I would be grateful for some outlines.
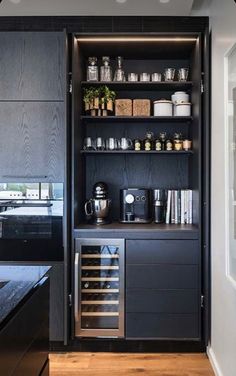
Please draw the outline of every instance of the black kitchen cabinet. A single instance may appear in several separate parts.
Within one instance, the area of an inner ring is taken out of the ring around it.
[[[64,113],[64,104],[61,102],[0,102],[0,158],[2,162],[0,170],[0,179],[2,182],[11,181],[21,181],[64,182],[64,152],[65,148]]]
[[[193,339],[198,340],[200,337],[200,307],[201,295],[200,269],[198,253],[198,248],[199,244],[197,240],[126,240],[126,332],[127,338],[150,339],[148,338],[171,339]]]
[[[63,32],[0,32],[0,39],[1,58],[0,71],[0,100],[9,101],[15,100],[16,101],[40,101],[44,100],[51,101],[63,101],[65,93],[64,63],[65,59]]]
[[[64,32],[0,32],[1,61],[0,68],[0,144],[0,157],[2,162],[0,172],[0,182],[21,182],[26,181],[35,182],[64,182],[64,176],[66,132],[65,95],[66,78],[65,69],[66,53]]]
[[[45,370],[45,376],[49,374],[47,371],[47,367],[49,347],[49,279],[44,278],[26,300],[22,303],[20,307],[16,307],[9,320],[0,331],[0,374],[6,376],[10,375],[19,376],[39,376],[42,370]]]
[[[75,237],[82,238],[105,239],[115,237],[125,239],[125,269],[126,273],[125,286],[125,339],[137,341],[160,340],[171,341],[188,341],[200,344],[206,343],[207,331],[205,325],[207,318],[207,309],[202,308],[203,296],[207,291],[208,281],[202,267],[207,258],[205,239],[208,220],[205,209],[209,206],[207,194],[209,181],[206,173],[209,161],[208,156],[208,94],[205,90],[208,84],[207,52],[208,30],[208,21],[204,20],[206,28],[204,34],[199,30],[184,30],[184,34],[180,33],[179,19],[172,18],[177,30],[169,31],[167,27],[150,34],[145,32],[117,35],[112,32],[98,35],[92,31],[89,36],[77,33],[72,36],[72,136],[71,140],[73,156],[72,165],[72,223]],[[86,81],[86,68],[89,56],[97,56],[100,65],[102,56],[110,56],[111,66],[115,70],[117,54],[122,56],[125,73],[160,72],[171,66],[177,70],[182,67],[189,67],[189,76],[187,82],[179,82],[176,76],[173,82],[166,82],[163,77],[161,82],[105,82],[107,86],[116,92],[116,99],[149,99],[151,104],[150,116],[145,117],[125,116],[116,116],[114,112],[107,116],[91,116],[85,109],[82,90],[93,86],[97,88],[105,83],[99,81],[95,83]],[[124,224],[119,222],[120,214],[120,190],[133,187],[140,188],[175,190],[189,189],[193,192],[191,225],[161,224]],[[128,150],[110,151],[83,151],[83,142],[86,137],[106,139],[112,137],[119,139],[123,137],[143,140],[147,131],[153,132],[155,139],[164,130],[170,137],[177,131],[193,142],[190,152],[166,152]],[[84,210],[84,202],[92,196],[93,185],[100,180],[108,184],[108,196],[111,200],[111,224],[104,226],[94,226],[88,223]],[[174,116],[164,117],[153,116],[153,102],[163,98],[170,100],[174,91],[183,91],[189,94],[191,105],[191,116],[182,118]]]

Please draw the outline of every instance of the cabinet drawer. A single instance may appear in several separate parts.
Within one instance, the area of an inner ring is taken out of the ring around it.
[[[126,240],[126,262],[129,264],[151,264],[155,263],[164,264],[196,264],[199,262],[198,255],[199,252],[198,247],[198,240]]]
[[[198,288],[198,266],[194,265],[126,265],[126,289],[136,288],[159,289],[193,289]]]
[[[158,290],[132,289],[126,291],[126,312],[149,313],[198,313],[199,301],[200,299],[198,290]]]
[[[169,314],[137,313],[128,313],[126,322],[127,328],[126,327],[127,338],[136,338],[145,339],[151,338],[180,339],[195,339],[199,338],[198,314]]]

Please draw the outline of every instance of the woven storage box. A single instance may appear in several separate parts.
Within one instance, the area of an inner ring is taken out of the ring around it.
[[[115,101],[115,115],[118,116],[132,116],[132,100],[130,99],[118,99],[116,100]]]
[[[133,116],[150,116],[151,105],[150,100],[146,99],[134,99],[133,102]]]

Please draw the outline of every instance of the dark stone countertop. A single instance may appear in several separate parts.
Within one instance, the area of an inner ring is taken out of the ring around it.
[[[0,268],[0,326],[3,322],[8,317],[22,300],[30,293],[35,286],[45,275],[49,271],[51,267],[49,266],[23,266],[1,265]],[[5,284],[4,283],[5,281],[9,281]]]

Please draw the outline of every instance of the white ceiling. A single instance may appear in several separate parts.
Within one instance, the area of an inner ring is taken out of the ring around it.
[[[194,0],[171,0],[167,3],[161,3],[160,0],[128,0],[124,3],[119,3],[114,0],[2,0],[0,7],[0,16],[24,16],[39,15],[44,16],[49,15],[98,15],[114,15],[112,16],[121,15],[164,16],[186,16],[190,15]]]

